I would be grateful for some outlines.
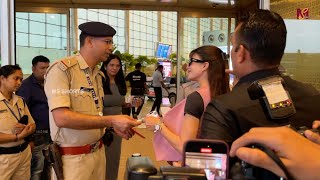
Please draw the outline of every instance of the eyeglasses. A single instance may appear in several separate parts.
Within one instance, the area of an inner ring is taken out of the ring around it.
[[[113,40],[106,40],[98,39],[99,41],[103,41],[104,42],[108,45],[113,45],[114,41],[113,43]]]
[[[194,58],[190,58],[188,65],[191,66],[192,62],[199,63],[204,63],[209,61],[196,59]]]
[[[108,45],[115,43],[112,41],[114,40],[101,40],[103,41]]]

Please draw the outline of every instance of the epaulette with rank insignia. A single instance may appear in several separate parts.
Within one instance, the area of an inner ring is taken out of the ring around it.
[[[65,71],[69,68],[77,64],[78,63],[77,59],[73,57],[74,58],[69,58],[61,60],[58,64],[58,67],[63,71]]]

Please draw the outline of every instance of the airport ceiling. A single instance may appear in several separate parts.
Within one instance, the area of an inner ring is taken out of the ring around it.
[[[220,10],[233,9],[237,9],[237,10],[253,6],[257,7],[258,0],[214,0],[217,1],[228,1],[228,4],[214,3],[207,0],[16,0],[16,7],[53,7],[60,8],[64,7],[73,8],[85,8],[122,9],[137,9],[158,10],[170,10],[193,9],[204,10],[215,9]]]

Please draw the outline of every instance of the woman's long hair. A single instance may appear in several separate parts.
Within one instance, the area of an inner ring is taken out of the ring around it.
[[[208,61],[209,63],[209,67],[207,71],[208,75],[208,78],[210,89],[211,98],[221,95],[225,93],[229,92],[229,77],[225,72],[226,67],[228,63],[227,59],[223,51],[215,46],[214,46],[206,45],[208,46],[203,46],[198,48],[191,51],[189,55],[190,59],[195,53],[201,57],[201,60]]]
[[[105,80],[103,80],[103,84],[104,94],[112,94],[110,87],[110,79],[106,71],[105,67],[109,64],[111,60],[116,59],[118,60],[120,64],[120,68],[118,73],[116,74],[115,79],[115,83],[117,86],[121,95],[126,95],[127,91],[127,89],[125,81],[124,74],[122,68],[122,63],[120,59],[117,55],[113,54],[110,54],[107,60],[108,61],[103,62],[103,63],[100,70],[104,73],[105,77]]]

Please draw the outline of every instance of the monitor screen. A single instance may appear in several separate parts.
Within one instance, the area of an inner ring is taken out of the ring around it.
[[[156,53],[156,57],[159,58],[168,58],[171,53],[171,48],[172,46],[167,44],[159,43],[158,44],[158,45]]]

